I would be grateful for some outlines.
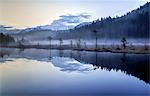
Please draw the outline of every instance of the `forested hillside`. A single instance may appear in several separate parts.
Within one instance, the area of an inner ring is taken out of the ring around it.
[[[74,27],[76,28],[68,30],[65,32],[66,31],[61,31],[57,32],[56,39],[60,38],[67,39],[77,39],[75,38],[87,39],[91,38],[91,39],[95,37],[93,30],[97,31],[97,35],[99,39],[108,38],[120,38],[124,37],[129,38],[149,38],[149,32],[150,12],[149,8],[150,6],[150,2],[149,2],[139,8],[132,11],[120,17],[117,16],[113,18],[109,16],[109,17],[99,19],[95,21],[91,24],[79,27]]]

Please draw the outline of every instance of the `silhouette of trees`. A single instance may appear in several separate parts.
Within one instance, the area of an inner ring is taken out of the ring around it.
[[[124,36],[121,40],[123,48],[126,49],[127,45],[126,46],[127,42],[127,41],[125,37]]]
[[[0,45],[7,45],[11,43],[14,43],[15,42],[14,38],[9,35],[5,35],[2,33],[0,33]]]
[[[95,35],[95,48],[97,51],[97,38],[98,40],[97,36],[97,32],[98,31],[94,30],[93,31]]]

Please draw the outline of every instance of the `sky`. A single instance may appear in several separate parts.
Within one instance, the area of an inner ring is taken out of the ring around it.
[[[57,21],[59,24],[62,19],[63,23],[70,23],[72,18],[69,17],[73,17],[73,21],[72,24],[75,23],[79,23],[83,22],[90,21],[103,17],[111,16],[113,17],[117,15],[119,16],[124,14],[134,9],[135,9],[144,4],[148,1],[150,1],[150,0],[0,0],[0,25],[4,25],[13,26],[16,28],[24,28],[37,26],[44,25],[56,24]]]

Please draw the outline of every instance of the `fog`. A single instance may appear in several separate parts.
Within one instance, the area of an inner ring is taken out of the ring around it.
[[[86,45],[95,45],[95,42],[97,41],[93,40],[87,40],[83,39],[85,40],[81,39],[80,40],[78,39],[71,39],[67,40],[62,40],[62,45],[70,45],[71,44],[71,40],[73,44],[76,45],[78,41],[79,42],[80,42],[81,45],[84,45],[86,42]],[[148,39],[126,39],[129,46],[130,45],[150,45],[150,40]],[[102,40],[98,40],[97,43],[99,45],[121,45],[121,43],[122,45],[121,40],[117,39],[108,39],[110,40],[106,39],[100,39]],[[30,44],[37,45],[35,44],[44,45],[49,45],[50,43],[50,41],[48,40],[36,40],[34,41],[35,40],[26,42],[26,44]],[[51,45],[59,45],[60,44],[60,40],[51,40]]]

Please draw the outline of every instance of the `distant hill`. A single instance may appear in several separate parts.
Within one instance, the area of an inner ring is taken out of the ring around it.
[[[22,39],[23,37],[26,41],[30,41],[31,39],[31,41],[38,40],[48,40],[48,38],[49,36],[54,37],[55,37],[56,33],[55,35],[55,31],[49,30],[45,29],[47,30],[43,30],[39,29],[41,30],[33,30],[27,31],[29,30],[24,30],[24,31],[17,34],[11,35],[14,37],[18,39]]]
[[[131,38],[149,38],[150,33],[149,33],[150,11],[150,2],[147,3],[139,8],[136,9],[131,11],[124,15],[120,17],[111,18],[110,16],[106,18],[102,18],[92,22],[91,24],[88,24],[84,26],[78,27],[78,26],[73,29],[69,29],[71,30],[64,32],[66,31],[61,32],[63,31],[58,32],[56,36],[56,39],[61,38],[65,39],[80,38],[87,39],[91,38],[91,39],[95,37],[94,34],[93,30],[96,30],[97,32],[98,38],[120,38],[124,37]]]
[[[84,26],[89,25],[92,23],[90,22],[84,22],[80,24],[75,27],[75,28],[79,28]]]

